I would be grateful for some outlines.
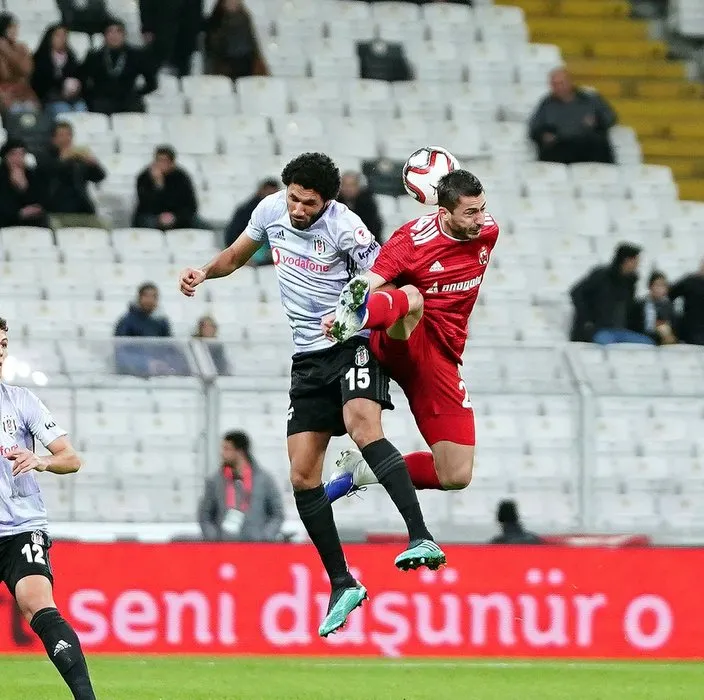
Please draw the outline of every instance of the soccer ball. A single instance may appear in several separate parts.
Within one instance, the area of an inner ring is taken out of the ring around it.
[[[417,150],[408,158],[403,169],[403,183],[408,194],[421,203],[429,205],[437,205],[437,186],[441,177],[460,167],[456,158],[448,151],[441,147],[429,146]]]

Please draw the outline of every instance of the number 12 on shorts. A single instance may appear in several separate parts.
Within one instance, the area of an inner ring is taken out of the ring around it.
[[[43,547],[38,544],[33,544],[27,543],[22,547],[21,552],[25,557],[28,563],[32,564],[33,563],[44,565],[46,565],[46,562]]]
[[[359,368],[355,367],[351,367],[344,376],[347,381],[349,390],[352,391],[356,389],[367,389],[370,385],[370,375],[368,367]]]

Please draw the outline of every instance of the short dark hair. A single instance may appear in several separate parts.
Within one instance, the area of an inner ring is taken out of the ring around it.
[[[229,431],[223,436],[223,440],[232,444],[235,448],[243,451],[246,455],[250,456],[250,439],[247,433],[240,431]]]
[[[652,286],[656,281],[661,280],[665,281],[667,284],[667,276],[661,271],[657,270],[653,270],[649,278],[648,283],[648,287]]]
[[[8,332],[8,327],[6,319],[0,317],[0,331]]]
[[[124,22],[120,19],[116,17],[108,17],[105,22],[103,26],[103,35],[106,31],[112,27],[117,27],[124,32],[126,31],[126,26]]]
[[[484,190],[482,185],[478,178],[473,174],[466,170],[460,169],[456,169],[440,178],[437,189],[438,201],[438,205],[450,211],[454,211],[458,204],[461,196],[474,197],[478,197]]]
[[[293,183],[307,189],[315,190],[325,201],[333,200],[339,192],[341,179],[339,170],[330,157],[322,153],[303,153],[292,160],[285,166],[281,174],[282,183],[287,186]]]
[[[146,282],[139,286],[138,291],[138,297],[142,297],[145,292],[150,291],[154,291],[158,293],[158,288],[156,284],[152,282]]]
[[[66,121],[58,121],[53,124],[51,133],[53,138],[60,129],[68,129],[73,135],[74,131],[73,125],[70,122]]]
[[[497,522],[504,524],[514,524],[519,521],[518,510],[515,501],[511,500],[504,500],[499,503],[497,511]]]
[[[154,152],[155,157],[162,155],[167,156],[170,160],[175,161],[176,159],[176,150],[171,146],[166,144],[157,146]]]

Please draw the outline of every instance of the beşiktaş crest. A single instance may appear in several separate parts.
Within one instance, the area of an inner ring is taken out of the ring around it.
[[[16,420],[14,416],[3,416],[1,423],[3,432],[7,434],[10,438],[14,437],[17,431],[17,424]]]

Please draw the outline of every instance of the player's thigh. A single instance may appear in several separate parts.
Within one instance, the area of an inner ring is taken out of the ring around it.
[[[371,351],[367,338],[359,337],[345,350],[346,354],[340,365],[339,376],[343,415],[346,431],[357,445],[362,447],[383,437],[381,422],[381,413],[383,409],[393,409],[390,394],[390,381],[388,375],[377,358]]]
[[[314,488],[320,485],[322,481],[322,474],[325,455],[332,433],[326,432],[305,431],[289,435],[287,439],[287,444],[290,466],[290,478],[294,491],[299,491]]]
[[[400,288],[407,294],[409,301],[409,311],[407,315],[397,321],[396,323],[386,330],[386,334],[391,338],[395,340],[408,340],[421,322],[423,316],[424,306],[424,300],[422,295],[418,289],[409,285]]]
[[[31,532],[21,533],[10,539],[4,553],[5,564],[4,580],[11,593],[17,600],[19,606],[25,616],[30,615],[43,607],[50,607],[54,605],[52,596],[53,576],[49,553],[51,541],[47,534],[40,530]]]

